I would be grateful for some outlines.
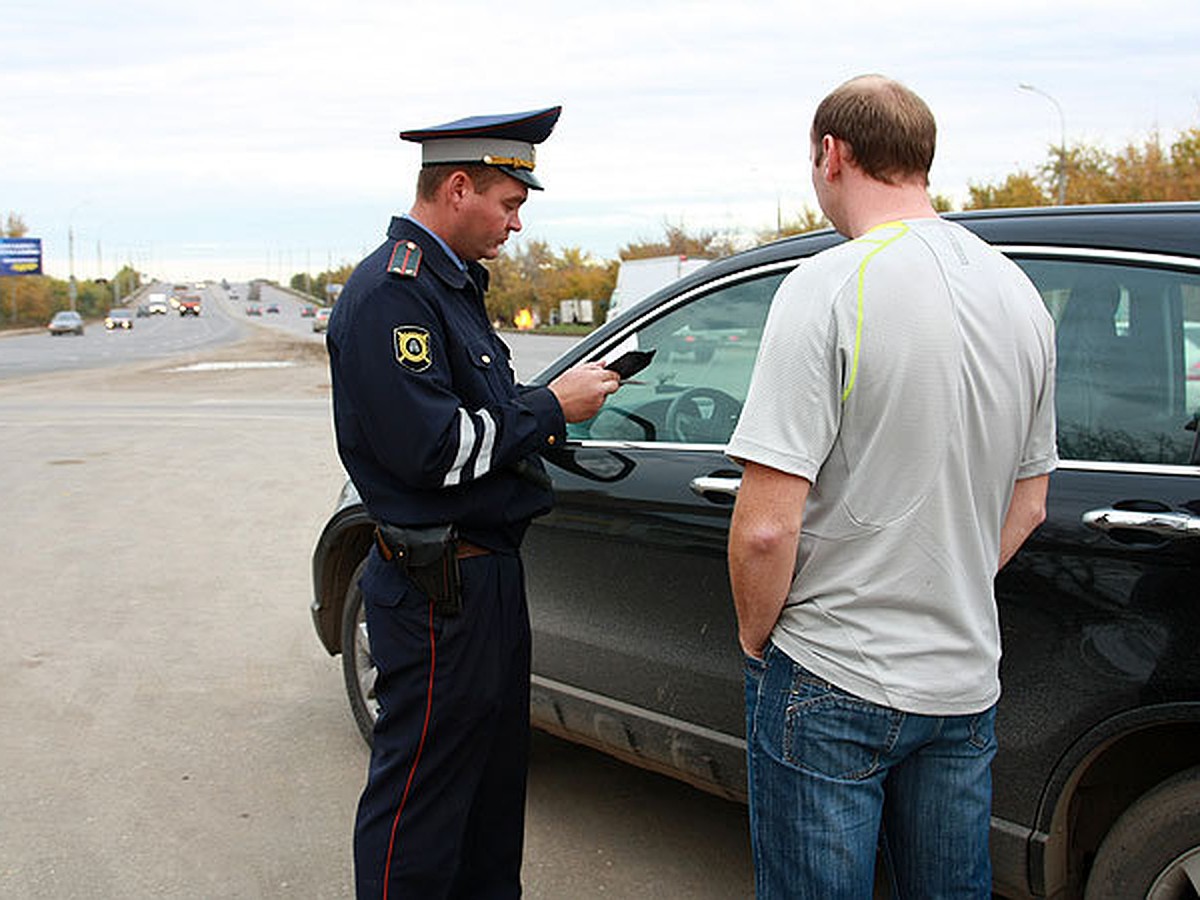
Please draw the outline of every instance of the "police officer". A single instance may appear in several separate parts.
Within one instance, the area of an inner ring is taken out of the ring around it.
[[[341,460],[379,527],[361,579],[380,709],[366,787],[359,802],[354,845],[358,898],[519,897],[528,748],[530,637],[519,545],[529,521],[552,505],[549,482],[537,454],[564,440],[566,423],[590,418],[618,385],[618,376],[594,362],[575,368],[544,387],[516,385],[508,347],[493,330],[483,302],[489,275],[477,260],[496,257],[509,233],[521,229],[519,211],[530,190],[542,190],[534,174],[536,145],[548,138],[562,107],[524,113],[470,118],[400,135],[422,145],[422,167],[411,212],[391,220],[386,241],[358,265],[339,298],[328,329],[336,437]]]

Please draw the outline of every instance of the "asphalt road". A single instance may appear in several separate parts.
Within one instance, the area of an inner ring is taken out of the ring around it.
[[[332,444],[327,369],[320,337],[303,335],[304,321],[281,310],[276,324],[240,326],[224,341],[177,356],[104,361],[93,367],[5,371],[0,382],[0,580],[4,595],[0,671],[0,898],[331,898],[351,896],[350,833],[367,759],[342,695],[339,662],[320,649],[308,616],[310,551],[344,477]],[[533,898],[641,897],[718,898],[749,896],[751,881],[744,808],[545,736],[535,736],[527,817],[526,896]],[[527,377],[566,346],[561,340],[513,337],[518,371]],[[241,323],[227,299],[214,297],[211,322]],[[131,334],[86,336],[110,345],[141,333],[142,319]],[[36,336],[43,348],[73,339]],[[2,338],[0,358],[10,357],[13,338]]]
[[[211,287],[201,292],[204,311],[200,317],[181,317],[173,310],[167,314],[135,318],[133,329],[106,331],[102,319],[86,321],[83,337],[70,334],[51,336],[42,328],[18,334],[4,334],[0,339],[0,379],[69,370],[78,371],[126,364],[131,361],[148,361],[172,355],[218,347],[248,336],[253,330],[225,311],[218,299],[224,296],[219,287]]]
[[[294,292],[263,284],[258,302],[249,302],[249,285],[232,283],[227,291],[215,283],[195,292],[202,298],[202,315],[182,317],[176,312],[135,318],[133,329],[106,331],[102,318],[86,322],[84,335],[50,335],[43,329],[25,329],[19,332],[0,332],[0,380],[54,372],[79,371],[152,361],[185,354],[209,351],[242,340],[269,335],[289,337],[305,344],[323,345],[325,335],[313,332],[313,319],[300,313],[311,301]],[[547,335],[511,334],[506,337],[512,347],[519,377],[529,379],[572,343],[569,339]],[[151,285],[137,298],[125,304],[133,308],[152,291],[170,292],[170,285]],[[260,310],[258,316],[247,313],[252,306]]]

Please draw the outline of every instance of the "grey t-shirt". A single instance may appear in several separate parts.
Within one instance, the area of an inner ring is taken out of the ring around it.
[[[1053,324],[1036,289],[1016,265],[955,222],[934,218],[888,223],[802,263],[781,285],[774,298],[744,410],[727,453],[811,480],[793,585],[771,640],[794,660],[839,687],[879,704],[927,715],[956,715],[984,710],[998,699],[999,628],[993,593],[1001,530],[1015,481],[1047,473],[1056,466]]]

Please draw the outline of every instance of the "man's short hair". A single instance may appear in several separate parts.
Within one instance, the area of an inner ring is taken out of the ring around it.
[[[922,99],[902,84],[879,75],[864,75],[847,81],[827,96],[818,107],[813,119],[811,139],[819,163],[821,156],[821,140],[826,133],[849,144],[854,162],[867,176],[889,184],[918,177],[927,184],[936,144],[936,124],[932,113]]]
[[[509,176],[498,168],[481,163],[459,164],[448,163],[425,166],[419,172],[417,183],[417,194],[422,201],[431,201],[435,199],[437,191],[451,174],[456,171],[463,171],[468,175],[476,193],[483,193],[494,184]]]

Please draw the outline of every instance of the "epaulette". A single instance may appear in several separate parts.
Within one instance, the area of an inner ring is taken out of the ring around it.
[[[415,243],[408,240],[400,240],[394,244],[388,267],[388,273],[407,278],[413,278],[417,276],[422,258],[422,249]]]

